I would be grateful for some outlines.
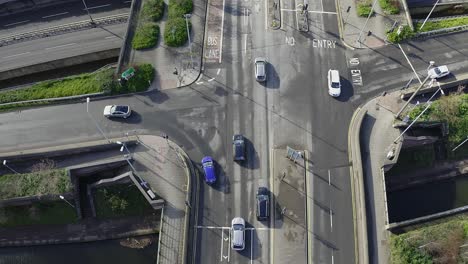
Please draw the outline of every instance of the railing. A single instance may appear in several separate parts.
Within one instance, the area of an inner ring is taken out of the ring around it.
[[[127,12],[122,14],[112,15],[110,16],[97,18],[93,19],[94,23],[89,20],[87,20],[66,24],[32,31],[28,32],[15,34],[0,38],[0,47],[9,45],[29,40],[49,37],[86,29],[93,28],[98,26],[102,26],[114,24],[123,23],[127,21],[129,15]]]
[[[159,264],[160,251],[161,245],[161,240],[162,234],[164,223],[163,216],[164,218],[164,206],[162,209],[160,221],[160,228],[158,236],[158,242],[157,259],[156,264]]]

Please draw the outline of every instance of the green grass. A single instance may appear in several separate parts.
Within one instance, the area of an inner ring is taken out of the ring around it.
[[[187,42],[188,38],[185,19],[183,18],[176,17],[171,19],[167,21],[165,28],[164,34],[164,38],[165,44],[172,47],[176,47],[184,45]],[[191,26],[190,22],[189,21],[189,30]]]
[[[399,4],[398,0],[379,0],[379,3],[384,12],[388,14],[398,14],[400,11]]]
[[[398,35],[398,27],[396,28],[392,31],[388,31],[387,34],[387,38],[390,42],[395,43],[399,43],[404,40],[408,39],[414,36],[415,34],[411,29],[409,26],[405,25],[406,26],[403,26],[401,31]]]
[[[408,228],[408,232],[397,235],[392,235],[390,239],[391,263],[399,264],[408,263],[467,263],[461,258],[460,251],[460,247],[467,238],[468,232],[468,218],[467,214],[463,214],[448,218],[441,219],[428,223]],[[452,260],[452,262],[444,262],[443,260]]]
[[[144,22],[138,25],[135,35],[132,40],[132,48],[136,50],[151,48],[155,46],[156,46],[159,37],[160,31],[160,29],[158,25],[154,23],[150,22]]]
[[[57,169],[53,170],[43,171],[33,173],[21,174],[9,174],[0,176],[0,200],[18,197],[31,196],[55,194],[63,194],[72,190],[72,185],[70,179],[65,170],[61,169]]]
[[[426,145],[418,147],[410,148],[406,149],[402,149],[398,157],[398,161],[391,169],[388,174],[390,175],[398,175],[407,172],[415,171],[422,168],[427,168],[432,166],[434,162],[435,158],[435,152],[432,144],[430,145]]]
[[[71,206],[60,200],[61,201],[43,202],[37,202],[30,205],[24,206],[4,207],[0,208],[0,226],[4,227],[8,227],[32,225],[50,225],[59,224],[76,223],[78,219],[77,218],[76,211]]]
[[[149,20],[155,22],[159,21],[162,17],[164,13],[164,1],[162,0],[147,0],[143,6],[141,13],[142,17],[140,18],[144,20]]]
[[[153,209],[137,187],[130,183],[128,184],[123,184],[104,187],[97,189],[94,196],[97,218],[110,218],[141,215],[150,213],[155,211]]]
[[[193,4],[192,0],[170,0],[169,2],[168,13],[169,19],[178,18],[183,18],[184,14],[188,14],[192,12],[193,10]]]
[[[358,16],[364,17],[368,17],[371,11],[372,3],[370,0],[358,0],[357,2],[356,0],[357,6],[357,12]]]
[[[460,17],[462,18],[444,19],[446,20],[434,21],[427,21],[422,29],[423,30],[419,30],[420,26],[421,28],[422,22],[418,22],[414,24],[415,29],[419,31],[419,32],[425,32],[444,28],[448,28],[465,25],[468,25],[468,17]]]
[[[139,92],[147,90],[154,78],[155,74],[154,67],[150,64],[141,64],[134,67],[136,71],[135,75],[122,85],[116,85],[114,90],[111,92],[114,94],[118,94],[135,92]]]

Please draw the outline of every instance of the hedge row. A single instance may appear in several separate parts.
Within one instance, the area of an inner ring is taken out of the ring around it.
[[[159,37],[160,31],[159,26],[153,22],[159,21],[162,17],[164,13],[164,7],[165,5],[163,0],[148,0],[144,5],[141,12],[139,22],[134,36],[132,40],[132,48],[136,50],[147,49],[156,46]]]
[[[165,44],[172,47],[176,47],[184,45],[188,39],[186,22],[184,16],[186,14],[190,14],[193,10],[193,4],[192,0],[170,0],[168,10],[168,20],[164,32],[164,38]],[[189,29],[189,31],[191,27],[191,23],[189,21]]]

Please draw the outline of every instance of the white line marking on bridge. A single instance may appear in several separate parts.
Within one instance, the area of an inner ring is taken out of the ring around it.
[[[68,12],[61,12],[63,13],[52,14],[54,15],[43,16],[42,18],[47,18],[63,15],[70,13]]]
[[[219,74],[221,70],[219,67],[216,74],[219,75]]]
[[[70,44],[66,44],[52,47],[45,48],[45,50],[47,50],[59,48],[70,46],[77,44],[75,43],[68,43]]]
[[[88,10],[100,8],[109,6],[112,4],[104,4],[106,5],[95,6],[93,7],[89,7],[87,8]],[[86,9],[82,9],[85,11],[86,11]]]
[[[212,78],[207,81],[210,82],[216,79],[214,78]]]
[[[26,20],[22,21],[9,24],[4,25],[4,27],[6,27],[15,25],[25,23],[31,21],[29,20]]]
[[[222,55],[223,43],[224,27],[224,23],[225,7],[225,0],[223,0],[223,8],[221,28],[221,34],[220,45],[219,62],[220,64],[222,61]]]
[[[3,56],[4,59],[9,58],[15,57],[27,54],[31,53],[29,52],[25,52],[23,53],[17,54],[4,57]]]

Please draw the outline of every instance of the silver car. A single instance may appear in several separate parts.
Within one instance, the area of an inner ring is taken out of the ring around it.
[[[430,69],[428,72],[428,76],[432,79],[434,79],[441,78],[450,74],[450,73],[447,66],[445,65],[441,66],[440,66]]]
[[[265,58],[259,57],[254,60],[255,68],[255,77],[258,82],[262,82],[266,81],[266,66],[267,62]]]
[[[245,246],[245,222],[243,218],[239,217],[236,217],[232,219],[231,228],[231,248],[238,251],[244,250]]]
[[[103,113],[105,117],[111,118],[109,117],[127,118],[131,115],[131,111],[130,106],[126,105],[107,105],[109,106],[105,106]]]

